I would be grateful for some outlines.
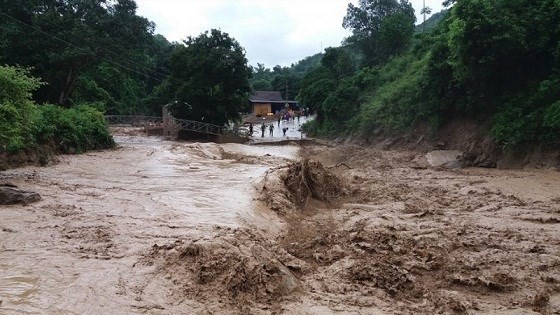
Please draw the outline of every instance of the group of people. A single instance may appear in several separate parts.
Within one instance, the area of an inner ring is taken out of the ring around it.
[[[280,125],[280,121],[283,120],[289,122],[290,122],[291,119],[294,123],[297,117],[297,119],[298,123],[300,120],[300,115],[305,111],[303,110],[300,112],[296,112],[292,110],[290,110],[283,115],[278,117],[278,125]]]
[[[273,137],[274,127],[274,123],[271,123],[268,127],[270,137]],[[261,126],[261,131],[262,133],[261,137],[263,137],[265,136],[265,132],[267,128],[267,126],[264,122]],[[254,128],[252,123],[250,123],[249,128],[249,135],[252,136],[254,131]],[[282,128],[283,134],[283,136],[286,136],[286,133],[288,129],[288,127],[284,127]]]
[[[302,116],[307,117],[310,113],[309,109],[303,108],[298,111],[295,111],[291,109],[283,112],[276,112],[278,128],[280,128],[282,121],[289,123],[294,122],[292,123],[300,122],[300,117]],[[267,125],[264,121],[260,127],[261,131],[261,137],[265,137],[266,130],[268,129],[269,135],[271,138],[274,134],[275,125],[274,127],[275,122],[273,121]],[[254,132],[254,128],[253,123],[249,123],[249,134],[252,138]],[[287,131],[289,130],[288,126],[283,125],[282,128],[283,136],[286,136]]]

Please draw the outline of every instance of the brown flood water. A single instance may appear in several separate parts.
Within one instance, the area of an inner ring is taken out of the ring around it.
[[[42,200],[32,205],[0,206],[0,314],[423,314],[560,314],[560,172],[548,170],[441,169],[424,165],[419,152],[382,151],[356,146],[279,146],[173,142],[130,134],[115,135],[119,149],[62,157],[60,163],[46,168],[30,167],[0,172],[0,181],[16,184],[21,188],[40,192]],[[335,204],[311,202],[309,208],[294,210],[285,184],[286,162],[306,156],[324,164],[327,170],[338,176],[345,192]]]
[[[209,237],[219,228],[235,228],[256,215],[252,210],[254,181],[273,165],[297,156],[298,149],[294,147],[247,146],[234,144],[220,145],[209,143],[177,143],[158,139],[133,136],[116,136],[119,149],[74,156],[63,156],[59,164],[45,168],[31,167],[12,170],[0,174],[0,179],[41,193],[41,202],[26,206],[3,206],[0,210],[0,313],[49,314],[121,314],[145,312],[148,308],[140,295],[147,283],[142,268],[132,269],[140,254],[155,244],[181,239]],[[229,153],[256,157],[262,162],[250,164],[235,163],[221,157],[225,149]],[[164,298],[165,290],[159,295],[150,296],[154,303]]]

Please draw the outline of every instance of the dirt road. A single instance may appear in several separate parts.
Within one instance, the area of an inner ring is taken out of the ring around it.
[[[119,149],[61,158],[61,163],[46,168],[28,167],[0,173],[0,180],[41,193],[42,201],[26,206],[0,206],[0,314],[65,314],[416,314],[452,313],[477,314],[560,314],[560,175],[553,171],[505,171],[478,169],[451,170],[431,168],[414,152],[388,152],[352,147],[307,147],[302,151],[296,146],[259,146],[180,143],[133,135],[118,135]],[[322,162],[328,168],[307,170],[313,176],[320,171],[328,173],[314,189],[324,200],[307,197],[302,205],[296,202],[299,193],[283,183],[295,168],[286,165],[302,156]],[[340,192],[320,191],[336,175]]]

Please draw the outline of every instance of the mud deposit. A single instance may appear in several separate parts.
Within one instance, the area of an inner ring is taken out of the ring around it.
[[[30,167],[0,172],[0,181],[41,193],[42,200],[30,205],[0,206],[0,314],[36,313],[47,314],[448,314],[560,314],[560,175],[554,171],[505,171],[474,169],[453,170],[430,168],[424,158],[412,152],[393,152],[347,147],[253,146],[171,142],[129,133],[116,136],[119,149],[76,156],[63,156],[59,164],[44,168]]]

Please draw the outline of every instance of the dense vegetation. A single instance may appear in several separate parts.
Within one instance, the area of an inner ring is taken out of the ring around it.
[[[101,113],[90,106],[82,105],[67,109],[56,105],[46,104],[39,106],[31,99],[32,92],[44,84],[40,80],[29,76],[28,71],[20,68],[0,66],[0,115],[0,157],[26,150],[28,151],[39,150],[41,146],[47,146],[56,152],[73,153],[89,150],[109,147],[113,145],[113,140],[107,129],[104,118]]]
[[[170,43],[162,36],[153,34],[154,24],[136,14],[137,4],[132,0],[49,0],[45,1],[25,0],[0,0],[0,62],[2,79],[0,83],[0,157],[50,146],[52,152],[79,152],[114,145],[102,114],[130,114],[161,115],[161,107],[166,104],[185,105],[172,107],[177,116],[221,124],[240,118],[240,110],[246,108],[246,101],[250,88],[248,80],[250,72],[242,47],[226,34],[213,30],[210,37],[204,34],[197,38],[190,38],[183,43]],[[232,60],[223,61],[230,49]],[[214,72],[214,76],[209,75],[209,68]]]
[[[173,48],[164,38],[153,36],[153,23],[136,15],[136,3],[131,0],[108,1],[84,0],[65,1],[59,0],[36,1],[32,0],[0,0],[0,60],[2,80],[0,84],[0,153],[2,157],[22,151],[36,151],[43,147],[50,147],[50,152],[76,152],[112,146],[113,142],[102,114],[147,113],[151,111],[148,95],[162,79],[159,75],[166,63],[164,51],[169,51]]]
[[[226,33],[214,29],[195,38],[189,37],[185,42],[185,46],[178,46],[173,52],[171,58],[171,74],[161,87],[159,93],[163,99],[174,99],[175,101],[169,108],[175,117],[213,123],[222,126],[232,121],[238,121],[241,117],[240,112],[246,108],[247,102],[247,96],[250,90],[249,81],[250,72],[243,48]]]
[[[339,48],[331,48],[286,67],[248,66],[244,50],[237,41],[224,32],[213,30],[179,43],[170,43],[162,35],[154,35],[154,23],[136,14],[137,4],[132,0],[0,0],[0,62],[2,66],[0,116],[0,153],[14,153],[47,143],[66,153],[112,145],[101,114],[132,114],[161,115],[161,106],[168,104],[176,116],[222,125],[239,119],[251,90],[280,90],[286,99],[296,99],[317,113],[317,120],[305,127],[311,132],[323,135],[357,134],[366,137],[376,130],[400,133],[409,132],[419,126],[429,126],[432,132],[455,119],[468,119],[490,126],[489,132],[498,143],[511,148],[533,142],[553,146],[560,146],[560,0],[447,0],[448,10],[436,14],[421,27],[415,27],[414,12],[408,0],[361,0],[349,6],[342,25],[353,32]]]
[[[498,0],[494,1],[476,0],[461,0],[456,2],[440,23],[428,33],[415,33],[409,26],[393,27],[395,20],[406,21],[409,6],[408,1],[391,1],[361,0],[358,7],[350,6],[343,24],[355,33],[347,45],[365,45],[362,51],[366,58],[352,74],[345,72],[344,58],[340,53],[335,64],[324,56],[319,70],[312,71],[304,78],[299,98],[302,103],[315,109],[319,119],[306,127],[313,132],[326,135],[356,133],[366,136],[378,128],[400,133],[410,131],[420,124],[429,125],[434,132],[444,124],[456,119],[467,119],[491,124],[491,134],[498,143],[511,148],[534,142],[552,146],[559,146],[560,121],[560,0]],[[393,41],[386,48],[384,27],[389,27],[391,35],[400,32],[399,41]]]
[[[152,35],[154,25],[144,18],[136,16],[136,3],[131,0],[108,1],[80,0],[67,1],[57,0],[39,1],[17,0],[0,0],[0,64],[17,65],[31,68],[31,73],[46,83],[33,96],[38,103],[46,102],[69,107],[85,102],[96,102],[102,109],[114,114],[147,111],[141,105],[141,101],[155,84],[152,80],[161,76],[156,71],[160,51],[170,44]]]
[[[271,69],[266,68],[263,64],[257,64],[257,67],[251,67],[252,73],[250,80],[252,90],[280,91],[285,100],[294,100],[299,93],[302,79],[310,71],[319,66],[323,54],[319,53],[312,56],[309,56],[293,64],[289,67],[276,66]]]

